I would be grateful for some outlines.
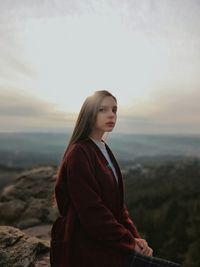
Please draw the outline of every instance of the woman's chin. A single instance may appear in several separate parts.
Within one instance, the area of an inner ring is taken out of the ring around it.
[[[112,132],[114,127],[110,128],[112,127],[110,127],[106,129],[106,132]]]

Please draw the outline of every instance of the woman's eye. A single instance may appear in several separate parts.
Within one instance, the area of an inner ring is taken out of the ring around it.
[[[99,112],[105,112],[109,110],[105,108],[99,108]],[[112,112],[116,114],[117,113],[117,109],[112,109]]]

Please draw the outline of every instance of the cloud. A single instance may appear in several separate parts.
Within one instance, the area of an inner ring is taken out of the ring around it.
[[[200,104],[199,106],[200,93],[199,89],[189,89],[188,87],[186,91],[183,86],[182,90],[156,90],[150,95],[145,98],[138,99],[134,104],[121,110],[121,123],[120,127],[126,127],[127,132],[161,133],[200,133]]]
[[[116,123],[115,132],[157,134],[157,133],[198,134],[200,130],[200,108],[198,100],[200,97],[200,91],[196,90],[168,91],[154,91],[154,94],[148,96],[135,102],[135,104],[126,108],[123,107],[119,108],[117,125]],[[75,113],[66,113],[61,111],[57,105],[45,101],[37,98],[30,94],[26,93],[22,90],[6,89],[0,91],[0,119],[1,131],[62,131],[67,129],[71,129],[74,127],[77,116]]]
[[[70,128],[74,125],[76,116],[72,113],[65,113],[59,110],[59,107],[52,103],[49,103],[39,99],[30,94],[26,93],[22,90],[10,89],[0,89],[0,123],[1,127],[0,131],[30,131],[59,130]]]
[[[60,107],[65,108],[68,100],[68,110],[77,110],[80,100],[89,88],[102,87],[115,88],[122,88],[116,94],[120,96],[120,100],[126,105],[129,100],[133,99],[128,107],[119,109],[119,119],[115,130],[127,132],[162,133],[170,132],[199,133],[200,127],[200,109],[198,101],[200,94],[198,87],[200,85],[199,70],[200,55],[199,50],[199,33],[200,29],[199,18],[200,6],[198,0],[156,1],[135,0],[131,1],[88,1],[84,3],[80,1],[38,1],[27,1],[23,0],[18,3],[10,0],[0,2],[0,33],[1,37],[0,52],[1,61],[0,70],[0,82],[5,85],[0,88],[0,130],[25,130],[60,129],[66,127],[73,127],[76,114],[62,112]],[[29,94],[24,91],[10,88],[27,88],[36,92],[48,100],[44,101]],[[152,91],[157,85],[158,80],[166,86],[158,86],[159,90]],[[72,94],[67,93],[69,87]],[[60,103],[56,105],[49,101]],[[75,98],[76,104],[71,100]],[[48,89],[52,89],[51,94]]]
[[[51,17],[60,15],[79,14],[86,11],[86,10],[91,9],[92,11],[91,4],[92,3],[86,3],[88,2],[83,3],[80,1],[76,1],[70,0],[66,1],[62,0],[54,0],[44,1],[36,0],[30,1],[22,0],[18,2],[13,2],[12,0],[8,0],[6,1],[1,1],[0,4],[0,14],[4,16],[5,17],[9,16],[12,17],[16,17],[21,19],[23,18],[38,17]]]

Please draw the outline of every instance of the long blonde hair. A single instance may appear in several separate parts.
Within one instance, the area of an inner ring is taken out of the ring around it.
[[[114,96],[109,92],[105,90],[99,90],[101,91],[97,91],[92,95],[87,97],[84,102],[79,113],[74,129],[66,149],[64,153],[63,158],[64,159],[68,151],[70,146],[80,140],[87,138],[90,134],[95,124],[97,115],[100,105],[102,101],[106,96],[112,96],[117,103],[117,100],[115,96]]]

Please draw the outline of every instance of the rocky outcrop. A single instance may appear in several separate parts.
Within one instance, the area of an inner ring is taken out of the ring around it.
[[[30,267],[34,266],[37,267],[41,267],[45,266],[46,267],[50,266],[49,263],[49,242],[37,238],[32,236],[27,235],[20,230],[16,228],[9,226],[0,226],[0,267]]]
[[[56,168],[52,166],[42,166],[21,172],[19,176],[16,177],[13,184],[6,187],[3,190],[0,197],[0,226],[0,252],[0,267],[49,267],[49,249],[50,231],[53,223],[58,215],[58,208],[52,205],[52,200],[55,181]]]
[[[9,225],[17,227],[23,229],[39,225],[50,224],[55,220],[58,214],[57,208],[52,206],[52,201],[53,191],[55,180],[56,168],[52,166],[45,166],[27,170],[23,172],[15,179],[14,184],[8,186],[4,188],[0,197],[0,225]]]

